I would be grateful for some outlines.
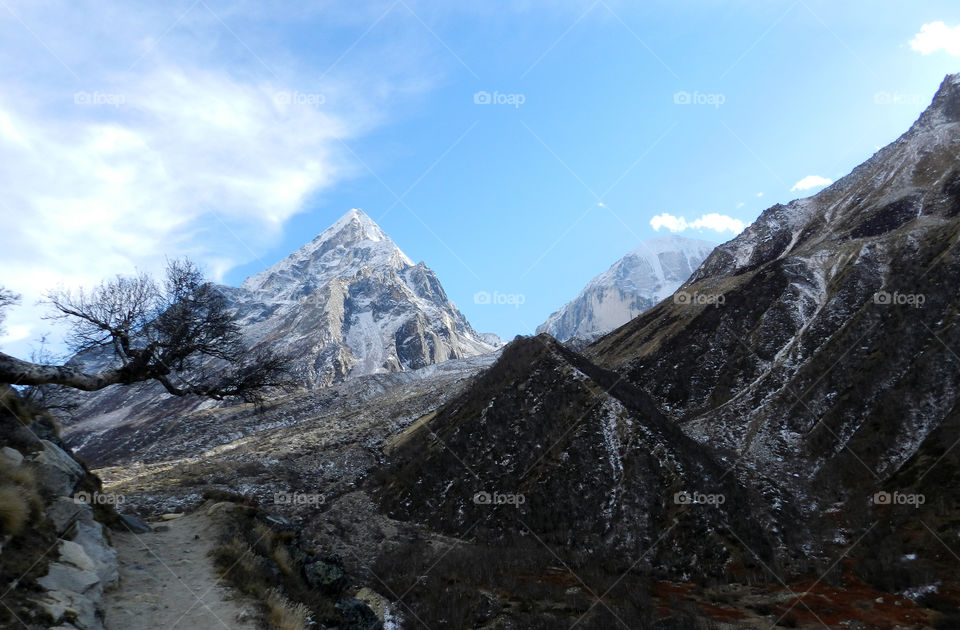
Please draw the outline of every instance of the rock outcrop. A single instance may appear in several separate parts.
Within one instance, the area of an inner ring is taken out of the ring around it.
[[[51,422],[10,388],[3,386],[0,418],[0,492],[5,492],[0,512],[4,517],[0,526],[0,573],[9,583],[4,608],[0,610],[0,626],[11,627],[103,630],[103,591],[116,585],[118,578],[116,555],[102,521],[114,514],[101,501],[100,482],[63,447]],[[22,520],[17,524],[9,518],[22,509]]]

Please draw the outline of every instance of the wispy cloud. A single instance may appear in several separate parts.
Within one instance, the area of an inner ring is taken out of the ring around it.
[[[704,214],[692,221],[667,213],[663,213],[652,218],[650,223],[654,230],[659,231],[662,227],[673,233],[689,230],[710,230],[718,232],[730,232],[737,234],[744,230],[745,224],[741,221],[726,215],[715,213]]]
[[[13,3],[0,19],[0,61],[6,68],[0,80],[0,180],[4,193],[4,229],[0,234],[0,251],[4,252],[0,284],[24,295],[23,305],[9,314],[7,339],[36,337],[38,314],[34,304],[44,291],[60,285],[88,285],[121,271],[158,270],[166,256],[188,255],[203,263],[214,277],[255,258],[279,237],[285,221],[305,209],[312,198],[356,171],[343,144],[383,123],[389,102],[400,92],[426,90],[430,82],[398,79],[385,65],[378,76],[334,71],[318,82],[318,72],[302,70],[290,50],[264,45],[254,33],[230,25],[203,2],[141,13],[118,2],[83,8],[69,3]],[[271,20],[296,19],[277,10]]]
[[[960,24],[949,28],[942,20],[922,25],[920,32],[915,35],[914,39],[909,42],[912,49],[922,54],[927,55],[941,50],[952,56],[960,56]]]
[[[831,179],[816,175],[808,175],[801,179],[791,188],[791,192],[804,191],[829,185],[833,183]]]

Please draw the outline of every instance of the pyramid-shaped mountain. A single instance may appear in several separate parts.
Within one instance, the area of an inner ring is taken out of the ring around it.
[[[414,264],[368,215],[354,208],[316,238],[274,266],[247,279],[239,288],[224,288],[236,310],[245,335],[253,347],[271,349],[280,354],[295,357],[297,376],[309,386],[325,386],[353,376],[411,370],[452,359],[474,356],[495,350],[488,337],[477,334],[446,294],[434,272],[423,263]]]

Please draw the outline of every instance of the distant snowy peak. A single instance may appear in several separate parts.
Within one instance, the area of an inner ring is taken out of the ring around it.
[[[246,279],[240,287],[254,293],[265,293],[280,297],[296,297],[292,295],[281,295],[297,289],[311,289],[325,284],[336,278],[356,276],[365,267],[398,271],[414,266],[413,262],[403,253],[373,220],[359,209],[352,209],[313,240],[270,268]]]
[[[593,279],[588,286],[613,286],[625,292],[632,292],[662,299],[672,294],[677,286],[683,283],[717,245],[706,241],[671,235],[648,240],[622,258],[607,271]]]
[[[624,324],[670,295],[685,282],[717,245],[709,242],[672,235],[647,240],[616,262],[608,270],[592,279],[575,299],[550,316],[546,322],[537,328],[537,333],[547,332],[561,341],[591,336],[614,329]]]

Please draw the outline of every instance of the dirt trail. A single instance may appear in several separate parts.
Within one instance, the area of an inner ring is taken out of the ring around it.
[[[255,606],[217,579],[209,552],[215,546],[217,525],[202,509],[178,519],[158,524],[170,529],[142,534],[114,533],[113,542],[118,554],[120,580],[119,587],[105,595],[105,626],[107,630],[206,630],[255,628],[255,620],[250,618]]]

